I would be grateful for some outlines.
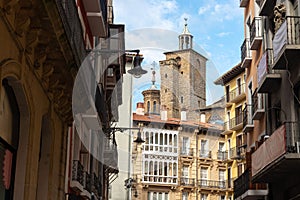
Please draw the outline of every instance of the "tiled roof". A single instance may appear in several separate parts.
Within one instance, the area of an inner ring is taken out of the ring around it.
[[[223,127],[219,125],[207,123],[200,122],[194,121],[183,121],[177,118],[170,118],[166,120],[161,120],[160,116],[158,115],[139,115],[135,113],[133,113],[133,121],[149,122],[167,124],[172,125],[176,125],[180,126],[182,125],[198,127],[210,129],[213,129],[221,131],[223,130]]]
[[[225,73],[220,77],[216,80],[213,82],[217,85],[224,85],[234,78],[235,77],[241,73],[245,71],[245,69],[241,67],[241,63],[238,64]]]

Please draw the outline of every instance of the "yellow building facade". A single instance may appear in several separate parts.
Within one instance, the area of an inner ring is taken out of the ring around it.
[[[249,107],[246,102],[245,79],[245,69],[241,68],[241,64],[238,64],[225,73],[215,81],[215,85],[216,84],[224,86],[225,100],[225,117],[224,130],[222,134],[225,136],[226,146],[226,169],[227,173],[226,174],[227,180],[231,180],[230,184],[233,184],[233,180],[237,179],[244,171],[245,167],[245,162],[246,156],[245,152],[246,144],[247,140],[246,135],[243,130],[243,125],[247,122],[248,118]],[[230,199],[235,199],[232,191],[230,194]],[[248,123],[248,128],[254,128],[253,124]]]

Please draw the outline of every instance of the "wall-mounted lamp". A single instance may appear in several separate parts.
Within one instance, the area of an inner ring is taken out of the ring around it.
[[[147,73],[147,71],[143,69],[142,69],[141,65],[142,59],[139,53],[141,51],[139,50],[126,50],[124,51],[130,52],[134,52],[137,54],[134,56],[133,65],[133,69],[128,70],[128,73],[133,75],[136,78],[140,78],[142,75]]]
[[[112,127],[108,129],[111,131],[117,131],[124,132],[126,130],[138,130],[137,136],[136,140],[132,141],[138,144],[141,144],[145,142],[145,141],[142,139],[141,134],[140,128],[134,128],[118,127]]]

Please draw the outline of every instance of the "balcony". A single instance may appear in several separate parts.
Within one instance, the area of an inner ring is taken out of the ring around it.
[[[260,6],[261,10],[260,8],[260,16],[267,16],[273,14],[273,10],[276,3],[276,0],[256,0],[256,1]]]
[[[248,5],[249,1],[250,0],[240,0],[240,7],[246,7]]]
[[[255,184],[251,183],[251,174],[249,169],[246,169],[245,172],[234,181],[234,199],[240,200],[255,199],[264,199],[264,195],[265,197],[268,193],[267,186],[266,184]]]
[[[245,84],[241,84],[241,85],[233,89],[229,92],[229,102],[234,103],[236,103],[240,101],[246,97],[245,92]]]
[[[264,114],[265,110],[263,94],[257,93],[257,91],[255,91],[252,96],[253,108],[253,114],[252,118],[253,120],[257,120],[261,119],[261,118]]]
[[[251,24],[250,29],[250,49],[253,50],[258,50],[262,41],[263,32],[262,23],[262,17],[254,17],[254,18]]]
[[[244,109],[243,110],[243,132],[248,132],[253,130],[254,128],[254,126],[252,118],[252,106],[250,105],[246,105]]]
[[[223,161],[227,160],[228,156],[228,152],[226,151],[218,151],[217,154],[217,159],[221,161]]]
[[[77,6],[75,1],[66,1],[56,0],[56,4],[66,33],[69,44],[70,44],[73,55],[75,55],[74,58],[77,65],[79,67],[81,66],[82,62],[86,56],[85,42],[83,37],[83,33],[78,13]]]
[[[273,50],[271,49],[267,49],[260,59],[257,69],[257,74],[258,88],[257,92],[260,93],[271,93],[278,89],[280,85],[281,79],[281,74],[276,70],[272,70],[271,67],[270,67],[273,62]]]
[[[241,160],[245,158],[245,152],[246,154],[245,145],[242,145],[242,146],[230,148],[229,153],[229,158],[233,160]]]
[[[93,172],[91,178],[92,182],[91,187],[91,191],[97,196],[99,196],[101,194],[100,181],[96,174],[94,173]]]
[[[300,161],[300,141],[299,122],[285,122],[283,125],[276,129],[268,139],[258,147],[258,148],[252,155],[252,177],[255,182],[272,182],[277,180],[281,180],[289,176],[294,172],[299,171]]]
[[[199,158],[204,159],[211,159],[212,158],[211,153],[211,151],[207,150],[200,150],[199,153]]]
[[[235,116],[235,117],[230,119],[230,124],[232,125],[231,129],[235,131],[239,130],[243,128],[243,114],[241,113]]]
[[[246,68],[249,67],[252,60],[252,56],[250,48],[250,39],[248,38],[246,38],[243,43],[241,47],[241,66],[242,68]]]
[[[182,148],[180,152],[180,156],[185,157],[193,157],[194,155],[194,149],[192,148]]]
[[[300,52],[300,17],[296,16],[287,16],[286,19],[278,30],[275,34],[273,40],[274,60],[273,69],[286,69],[294,67],[296,67],[300,60],[299,54]]]
[[[82,196],[89,199],[91,198],[91,175],[89,173],[85,171],[83,174],[83,189],[85,189],[81,192],[81,196]]]
[[[226,187],[226,183],[225,179],[224,181],[206,180],[208,179],[200,179],[198,182],[198,186],[202,189],[207,189],[211,190],[216,189],[224,189],[228,188]]]
[[[116,142],[112,140],[108,140],[107,144],[105,145],[104,152],[104,165],[108,168],[111,173],[118,173],[118,152]]]
[[[180,179],[180,184],[181,186],[191,188],[195,186],[195,179],[193,178],[189,178],[183,177],[181,178]]]
[[[106,0],[82,0],[86,13],[87,18],[88,20],[89,26],[91,30],[93,36],[103,37],[107,37],[107,5]]]
[[[227,135],[232,133],[233,132],[232,129],[233,125],[231,120],[230,120],[224,123],[224,132],[223,130],[222,135]]]
[[[74,189],[74,190],[78,192],[82,192],[83,190],[84,181],[83,176],[83,165],[77,160],[73,160],[72,167],[72,178],[70,183],[70,187]]]

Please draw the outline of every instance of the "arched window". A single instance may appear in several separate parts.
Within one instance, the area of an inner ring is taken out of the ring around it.
[[[151,112],[150,111],[150,101],[148,101],[147,104],[147,113]]]
[[[153,104],[153,113],[156,113],[156,101],[154,101]]]

